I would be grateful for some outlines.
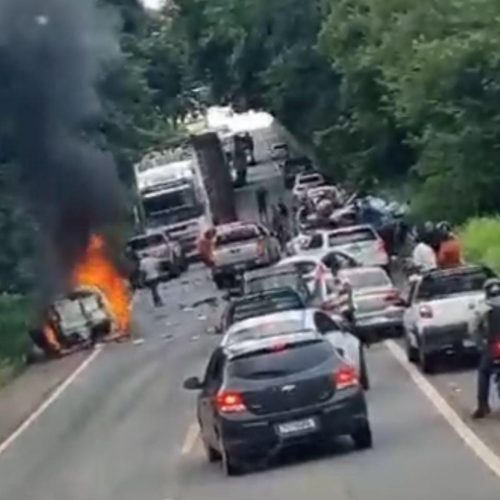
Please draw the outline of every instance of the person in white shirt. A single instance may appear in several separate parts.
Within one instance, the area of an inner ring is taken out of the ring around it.
[[[435,252],[426,240],[426,238],[419,234],[418,242],[413,251],[412,256],[413,263],[418,272],[424,272],[432,270],[437,268],[437,260]]]
[[[140,269],[145,286],[149,288],[151,292],[154,305],[157,307],[164,305],[162,299],[158,289],[160,272],[159,266],[159,262],[157,258],[150,256],[146,256],[141,258],[140,265]]]

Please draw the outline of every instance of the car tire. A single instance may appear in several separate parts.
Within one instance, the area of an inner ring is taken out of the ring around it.
[[[406,353],[408,361],[412,363],[417,363],[419,360],[419,353],[418,349],[412,346],[409,338],[409,334],[405,333],[405,337]]]
[[[433,374],[435,371],[435,355],[430,354],[426,353],[422,347],[419,350],[419,365],[423,373],[428,374]]]
[[[359,450],[365,449],[369,449],[373,447],[373,441],[371,429],[369,422],[365,421],[364,423],[359,425],[355,432],[353,432],[351,436],[354,442],[355,447]]]
[[[367,366],[366,363],[365,355],[363,347],[361,345],[360,350],[360,383],[362,387],[367,392],[370,388],[370,384]]]
[[[221,454],[207,443],[203,440],[203,444],[207,458],[208,462],[210,463],[214,463],[222,460]]]
[[[221,445],[222,454],[221,452],[221,462],[223,471],[226,476],[237,476],[242,474],[243,470],[240,463],[236,461],[234,456],[233,456]]]
[[[225,280],[224,277],[220,276],[214,276],[213,279],[217,289],[222,290],[224,289]]]

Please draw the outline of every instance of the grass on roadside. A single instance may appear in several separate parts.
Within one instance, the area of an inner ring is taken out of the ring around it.
[[[7,295],[0,295],[0,386],[10,379],[22,368],[29,340],[27,334],[31,317],[31,311],[30,302],[26,297]]]
[[[500,273],[500,217],[483,217],[469,219],[460,230],[460,236],[462,243],[465,257],[467,261],[481,263],[487,265],[496,271]]]

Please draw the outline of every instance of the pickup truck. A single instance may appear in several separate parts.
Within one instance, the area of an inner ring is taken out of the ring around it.
[[[139,259],[148,256],[157,258],[160,272],[160,280],[165,281],[171,278],[178,277],[188,266],[186,256],[179,243],[170,238],[168,234],[164,231],[157,230],[133,237],[127,243],[128,248],[137,255]]]
[[[484,266],[467,265],[451,269],[430,271],[420,276],[412,277],[406,309],[403,316],[407,356],[410,362],[418,362],[422,370],[427,373],[434,371],[436,359],[443,354],[464,355],[468,353],[476,354],[478,346],[475,339],[471,334],[469,326],[477,308],[485,298],[483,287],[486,280],[494,276],[493,271]]]
[[[279,240],[266,228],[261,224],[236,222],[217,226],[214,256],[214,266],[212,270],[214,282],[218,288],[222,288],[233,283],[237,277],[247,270],[268,266],[277,262],[281,254]]]

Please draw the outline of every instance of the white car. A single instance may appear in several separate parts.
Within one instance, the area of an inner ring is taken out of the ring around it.
[[[495,276],[487,267],[467,265],[451,269],[431,271],[411,280],[409,295],[403,319],[404,325],[407,355],[410,361],[419,363],[422,370],[428,373],[433,371],[437,356],[444,354],[464,354],[477,352],[476,340],[471,334],[469,326],[473,320],[477,309],[480,308],[485,299],[483,287],[486,280]]]
[[[324,271],[335,272],[340,269],[351,268],[360,265],[354,258],[344,252],[336,250],[328,250],[325,252],[321,251],[317,253],[313,254],[296,255],[284,258],[277,263],[276,266],[294,266],[307,282],[313,281],[320,272],[321,266],[325,267]]]
[[[310,235],[301,234],[289,242],[287,248],[287,252],[292,255],[299,254],[316,254],[320,251],[337,250],[347,253],[364,266],[378,266],[387,267],[389,264],[389,257],[382,239],[374,229],[368,225],[357,225],[338,229],[330,230],[322,230],[315,232]]]
[[[239,342],[258,338],[279,336],[288,333],[307,331],[316,331],[325,336],[343,358],[357,369],[360,380],[365,389],[369,389],[369,380],[363,346],[357,337],[350,333],[347,326],[341,317],[333,317],[320,310],[314,309],[305,309],[303,310],[293,310],[275,313],[252,318],[233,324],[225,333],[221,342],[222,347],[230,346],[232,342]]]
[[[298,174],[295,178],[294,186],[292,192],[295,199],[298,199],[305,195],[309,189],[314,188],[325,185],[325,180],[323,176],[319,173],[312,172],[314,173],[302,173]]]

